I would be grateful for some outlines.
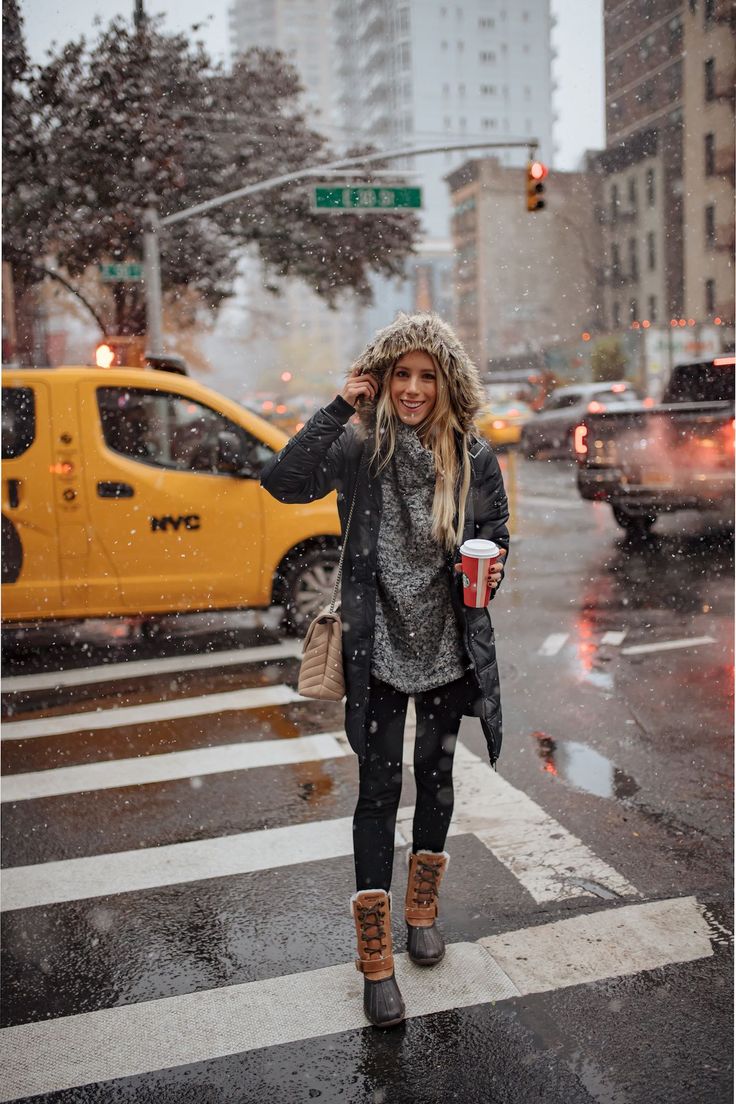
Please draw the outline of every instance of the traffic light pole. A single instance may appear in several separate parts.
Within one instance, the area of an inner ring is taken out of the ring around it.
[[[152,201],[145,211],[144,235],[144,286],[146,305],[147,352],[153,355],[163,355],[161,278],[160,267],[159,231],[160,222],[156,205]]]
[[[337,160],[264,180],[160,218],[153,198],[146,210],[143,236],[144,244],[144,289],[146,305],[148,352],[158,355],[163,353],[161,310],[162,306],[159,233],[160,229],[214,209],[236,200],[287,184],[326,175],[334,170],[358,168],[372,164],[445,152],[478,150],[523,148],[528,150],[530,158],[534,157],[538,143],[535,138],[490,142],[456,142],[420,147],[408,147]]]

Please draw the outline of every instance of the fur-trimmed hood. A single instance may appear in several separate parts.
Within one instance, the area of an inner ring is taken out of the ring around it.
[[[433,313],[404,314],[400,313],[392,323],[378,332],[351,368],[351,374],[371,373],[382,387],[396,361],[406,353],[419,350],[433,354],[448,382],[452,404],[464,433],[471,432],[475,417],[486,399],[478,371],[451,327]],[[362,427],[368,431],[375,423],[375,403],[360,403],[359,417]]]

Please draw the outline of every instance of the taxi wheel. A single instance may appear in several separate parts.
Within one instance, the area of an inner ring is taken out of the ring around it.
[[[330,603],[339,560],[339,549],[313,547],[298,554],[287,566],[284,576],[284,630],[291,635],[304,635],[314,617]]]

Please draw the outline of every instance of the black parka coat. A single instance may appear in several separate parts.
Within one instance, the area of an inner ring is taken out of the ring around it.
[[[357,426],[348,425],[356,410],[338,395],[333,402],[317,412],[264,468],[260,479],[264,488],[282,503],[303,503],[318,499],[337,489],[340,519],[344,533],[357,482],[355,506],[345,551],[341,597],[341,613],[343,624],[343,655],[346,686],[346,733],[351,746],[361,760],[366,754],[369,681],[375,627],[377,548],[382,506],[381,481],[369,461],[373,444]],[[493,765],[499,757],[502,739],[502,716],[494,634],[488,609],[467,608],[463,603],[461,577],[453,570],[460,554],[448,554],[447,566],[452,596],[472,668],[472,684],[478,691],[469,695],[467,712],[480,717]],[[477,537],[493,540],[508,551],[508,506],[499,464],[489,445],[467,431],[473,478],[466,508],[463,540]],[[416,333],[416,321],[430,322],[430,330],[444,339],[447,333],[463,357],[458,371],[476,372],[450,329],[432,315],[401,317],[378,338],[403,324],[408,346],[390,354],[391,365],[405,352],[419,348],[437,354],[436,345]],[[370,354],[376,347],[375,341],[358,364],[373,364],[361,369],[382,376]],[[361,419],[370,419],[370,411],[361,410]]]

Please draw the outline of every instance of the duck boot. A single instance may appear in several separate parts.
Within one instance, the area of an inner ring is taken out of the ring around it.
[[[416,965],[431,966],[441,961],[445,953],[444,939],[436,924],[438,912],[438,890],[449,861],[449,854],[445,852],[418,851],[409,855],[409,868],[405,907],[405,915],[408,935],[407,948],[410,958]]]
[[[351,909],[356,929],[358,952],[356,967],[364,976],[364,1011],[370,1022],[379,1027],[388,1027],[401,1023],[405,1017],[405,1006],[394,975],[394,963],[392,951],[391,916],[391,903],[390,894],[383,890],[362,890],[351,896]]]

